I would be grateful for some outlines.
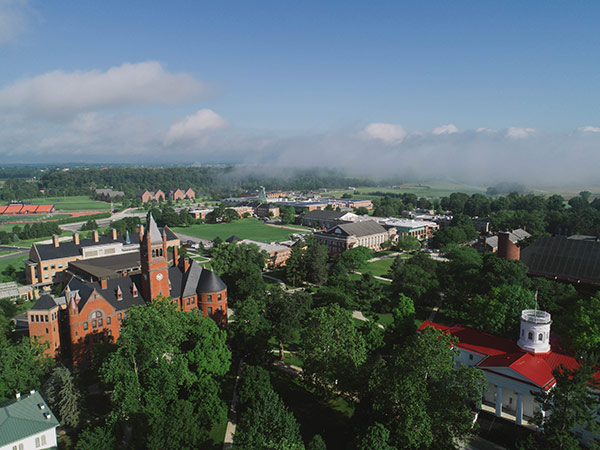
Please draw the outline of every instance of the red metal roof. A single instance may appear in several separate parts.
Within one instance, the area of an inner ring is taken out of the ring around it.
[[[558,368],[562,365],[569,369],[576,369],[580,365],[575,358],[569,355],[551,351],[544,354],[534,354],[524,351],[513,341],[481,332],[471,328],[460,325],[446,326],[427,321],[424,321],[418,330],[422,330],[428,326],[438,329],[457,338],[456,346],[487,356],[475,366],[482,368],[506,367],[510,368],[536,385],[547,389],[556,382],[552,373],[554,369]],[[596,377],[600,377],[600,372]]]

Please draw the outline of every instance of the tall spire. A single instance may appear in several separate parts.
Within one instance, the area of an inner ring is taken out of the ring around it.
[[[156,223],[153,218],[152,214],[150,212],[148,222],[148,228],[147,233],[149,233],[150,241],[151,244],[157,244],[162,243],[162,239],[161,234]]]

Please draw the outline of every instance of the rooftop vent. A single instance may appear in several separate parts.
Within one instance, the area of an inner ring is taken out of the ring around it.
[[[46,413],[43,414],[46,419],[49,420],[51,418],[51,414],[46,412]]]
[[[45,409],[45,405],[41,403],[39,404],[38,405],[38,406],[40,410],[44,410]]]

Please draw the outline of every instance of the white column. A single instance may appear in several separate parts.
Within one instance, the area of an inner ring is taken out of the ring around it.
[[[522,425],[523,417],[523,394],[521,393],[517,393],[518,395],[517,403],[516,416],[516,422],[518,425]]]
[[[502,388],[501,386],[497,386],[496,401],[496,416],[501,417],[502,407]]]

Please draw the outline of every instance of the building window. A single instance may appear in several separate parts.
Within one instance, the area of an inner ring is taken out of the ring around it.
[[[529,332],[528,334],[528,338],[529,340],[533,340],[533,336],[532,332]]]
[[[47,436],[43,435],[41,437],[41,443],[42,445],[46,445],[46,437]]]
[[[48,274],[44,274],[44,277],[43,277],[46,281],[49,277],[49,275]]]
[[[207,302],[212,302],[212,295],[207,295]]]
[[[190,300],[192,299],[188,298],[186,300],[186,304],[189,305],[190,305]]]
[[[111,325],[111,317],[107,317],[106,319],[106,323],[107,325]]]
[[[38,448],[39,448],[41,444],[40,443],[40,438],[38,437],[36,438],[35,439],[35,447]]]
[[[118,313],[118,321],[121,322],[122,320],[122,314],[120,313]]]
[[[43,270],[46,271],[48,270],[48,266],[46,265],[47,266],[43,266]]]
[[[212,307],[208,307],[208,315],[211,316],[212,316],[213,312]]]
[[[473,354],[469,354],[469,360],[473,360]]]
[[[194,305],[195,303],[195,298],[191,298],[191,304]]]
[[[63,266],[62,262],[61,264],[60,262],[57,266],[58,269],[61,269]]]
[[[101,327],[103,326],[103,319],[101,318],[99,319],[98,320],[98,326]]]
[[[538,341],[543,341],[543,334],[541,333],[539,333],[538,337]]]
[[[86,331],[88,330],[88,322],[84,322],[83,325],[83,330]]]
[[[55,264],[51,264],[50,266],[50,270],[55,270],[56,266],[55,268]]]
[[[221,301],[222,299],[222,295],[220,292],[218,295],[218,301]]]
[[[92,328],[96,328],[97,326],[97,322],[96,320],[92,320]]]

